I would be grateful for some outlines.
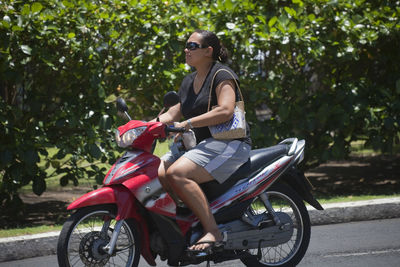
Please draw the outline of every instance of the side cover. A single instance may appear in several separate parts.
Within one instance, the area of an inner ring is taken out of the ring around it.
[[[160,163],[160,159],[152,154],[144,151],[136,150],[132,150],[126,152],[112,167],[106,176],[103,182],[104,185],[122,184],[132,192],[138,201],[144,204],[147,200],[152,198],[155,194],[159,194],[162,189],[162,187],[158,179],[158,168]]]

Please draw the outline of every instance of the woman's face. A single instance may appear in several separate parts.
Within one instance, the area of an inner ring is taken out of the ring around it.
[[[212,55],[212,50],[211,46],[206,48],[196,48],[192,50],[185,48],[186,58],[186,63],[191,66],[194,67],[209,61]],[[191,35],[187,41],[187,43],[191,43],[192,42],[201,45],[203,45],[202,41],[202,37],[198,32],[197,34],[196,32]]]

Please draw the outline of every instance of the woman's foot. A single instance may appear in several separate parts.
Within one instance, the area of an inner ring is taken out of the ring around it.
[[[221,233],[220,233],[218,229],[217,231],[211,232],[206,233],[203,237],[198,240],[195,244],[190,247],[189,246],[189,250],[194,251],[203,251],[213,247],[217,243],[223,241],[223,237]]]

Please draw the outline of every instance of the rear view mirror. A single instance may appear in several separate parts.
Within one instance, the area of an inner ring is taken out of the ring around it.
[[[118,97],[117,100],[117,110],[121,113],[125,115],[129,120],[133,120],[132,119],[128,113],[127,110],[128,112],[128,107],[126,103],[123,98]]]
[[[178,94],[174,91],[169,91],[171,92],[166,93],[163,100],[164,106],[164,108],[168,109],[169,108],[179,103],[180,103],[180,98]]]
[[[128,111],[128,108],[126,103],[123,98],[118,97],[117,100],[117,110],[122,113],[124,113]]]

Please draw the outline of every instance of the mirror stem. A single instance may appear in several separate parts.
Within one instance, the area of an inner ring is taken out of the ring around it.
[[[132,121],[132,119],[127,112],[128,111],[124,111],[124,113],[130,121],[131,119]]]

